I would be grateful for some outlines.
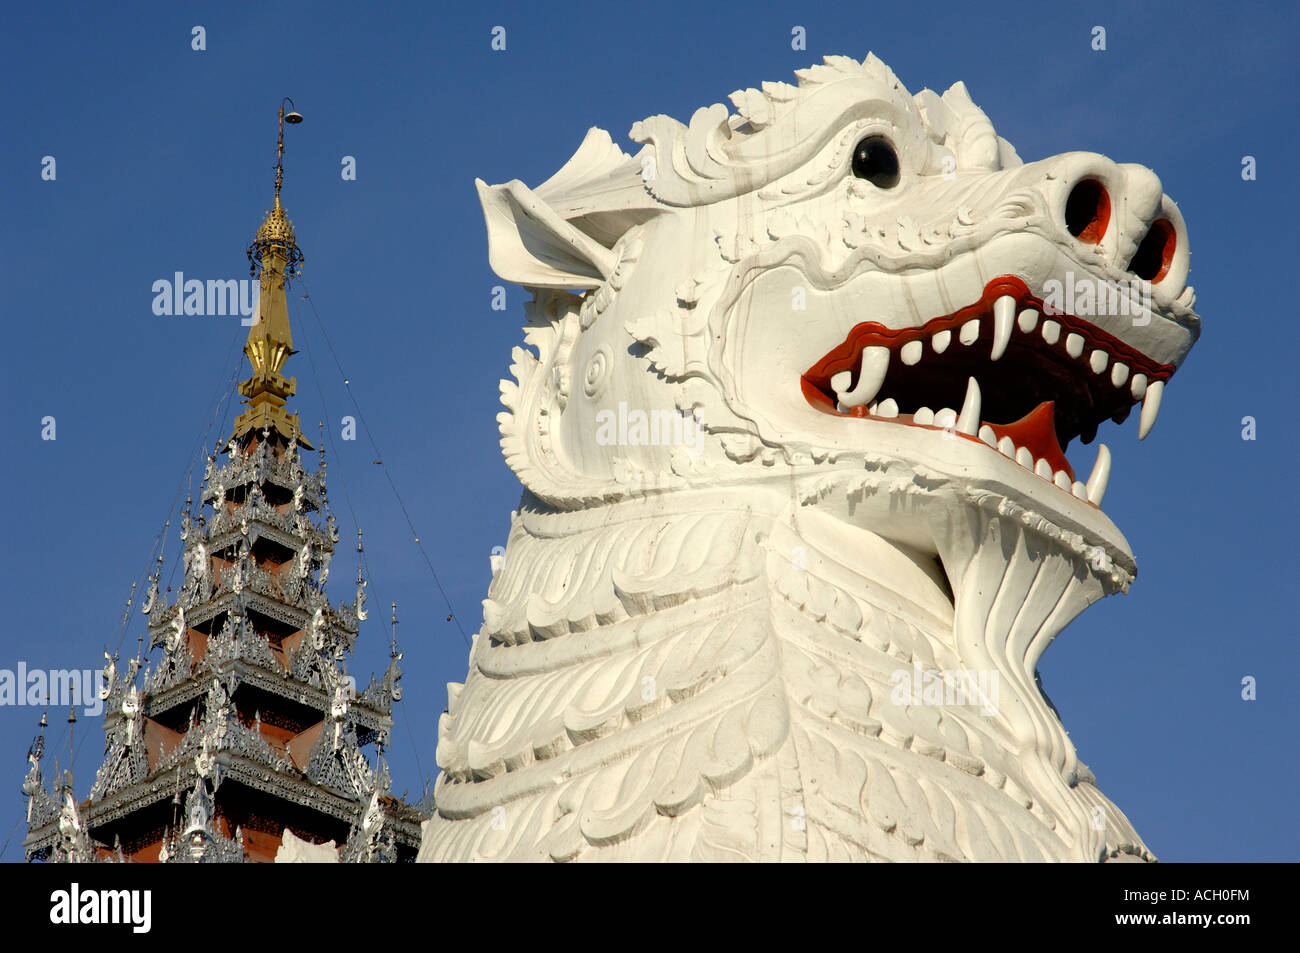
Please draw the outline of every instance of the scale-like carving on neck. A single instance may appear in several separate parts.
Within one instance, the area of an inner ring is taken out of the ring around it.
[[[1036,660],[1060,628],[1103,592],[1102,581],[1080,560],[1011,515],[971,503],[957,524],[939,528],[952,542],[941,561],[799,504],[797,488],[772,486],[739,499],[722,491],[689,491],[565,513],[526,498],[488,596],[465,687],[454,687],[440,728],[438,809],[424,836],[431,859],[466,857],[585,859],[653,854],[674,858],[719,856],[708,834],[710,812],[754,807],[752,857],[854,855],[884,859],[1096,859],[1108,852],[1145,850],[1118,811],[1100,796],[1035,681]],[[961,704],[933,703],[937,673],[962,673],[977,690]],[[800,765],[824,764],[828,745],[839,772],[806,771]],[[763,817],[767,798],[782,817]]]

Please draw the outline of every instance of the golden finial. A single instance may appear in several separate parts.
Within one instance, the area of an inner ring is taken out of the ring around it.
[[[284,274],[290,279],[297,276],[305,259],[296,243],[291,221],[287,217],[281,204],[280,195],[283,181],[284,123],[297,124],[303,120],[290,98],[286,97],[280,105],[278,117],[279,121],[274,204],[272,209],[268,211],[252,245],[247,250],[250,266],[250,276],[256,276],[258,264],[265,266],[264,257],[275,248],[281,249],[285,259]],[[285,113],[285,103],[290,104],[290,112]]]
[[[254,374],[240,384],[239,390],[248,406],[235,422],[234,439],[270,428],[289,441],[311,448],[302,437],[297,415],[284,411],[286,400],[296,392],[296,380],[281,373],[286,361],[294,352],[287,311],[286,288],[288,280],[299,273],[303,257],[296,243],[292,224],[285,214],[280,197],[283,181],[284,123],[299,124],[303,117],[297,112],[291,99],[285,98],[280,105],[274,206],[268,213],[247,251],[251,275],[256,276],[260,265],[260,286],[257,309],[244,350]],[[291,110],[285,113],[286,102]]]

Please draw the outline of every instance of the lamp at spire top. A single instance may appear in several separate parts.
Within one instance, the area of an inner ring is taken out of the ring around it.
[[[284,259],[282,268],[286,278],[290,279],[297,276],[305,259],[296,243],[292,223],[287,217],[281,204],[280,196],[283,180],[284,126],[286,122],[295,125],[303,121],[303,117],[297,112],[292,100],[286,96],[279,107],[278,120],[277,156],[274,204],[272,209],[268,211],[252,245],[247,250],[250,263],[250,276],[256,276],[259,263],[265,267],[266,255],[275,254]],[[290,111],[286,114],[285,103],[290,105]]]

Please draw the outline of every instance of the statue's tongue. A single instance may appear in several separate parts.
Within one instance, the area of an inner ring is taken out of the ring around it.
[[[1057,439],[1054,422],[1054,401],[1044,401],[1018,421],[1003,425],[988,423],[998,439],[1009,437],[1016,447],[1028,449],[1035,460],[1046,459],[1053,471],[1064,470],[1074,481],[1074,473]]]

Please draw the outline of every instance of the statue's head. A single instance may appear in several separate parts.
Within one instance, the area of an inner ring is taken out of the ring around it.
[[[479,184],[496,273],[533,290],[525,348],[515,349],[515,383],[503,382],[502,448],[516,473],[533,494],[560,509],[697,486],[797,481],[802,502],[920,551],[943,553],[953,505],[995,507],[1066,541],[1110,589],[1126,586],[1135,568],[1126,541],[1100,507],[1110,467],[1104,449],[1092,474],[1075,471],[1066,453],[1075,441],[1092,442],[1101,424],[1139,416],[1142,435],[1154,424],[1164,387],[1197,338],[1186,227],[1150,169],[1079,151],[1024,164],[959,83],[943,94],[909,93],[885,65],[870,55],[863,63],[839,56],[797,74],[798,84],[772,83],[732,94],[736,114],[719,104],[699,109],[687,125],[659,115],[632,126],[641,151],[630,157],[594,128],[565,167],[539,187]]]

